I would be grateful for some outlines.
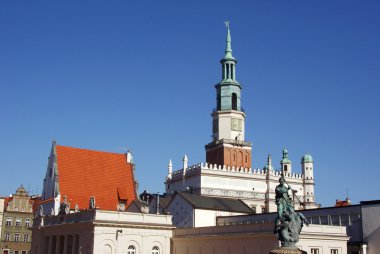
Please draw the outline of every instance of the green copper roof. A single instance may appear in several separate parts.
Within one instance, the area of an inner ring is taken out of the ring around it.
[[[291,162],[288,157],[288,152],[286,148],[284,148],[283,151],[283,158],[282,156],[281,164],[291,164]]]
[[[229,59],[233,60],[235,59],[232,55],[231,38],[229,25],[229,21],[227,21],[225,22],[227,29],[227,34],[226,43],[226,47],[224,59]]]
[[[312,164],[313,160],[313,159],[311,155],[309,154],[307,154],[303,156],[301,160],[303,163],[311,162]]]

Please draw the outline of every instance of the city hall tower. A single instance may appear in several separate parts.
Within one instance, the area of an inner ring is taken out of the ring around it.
[[[237,60],[232,56],[231,38],[229,22],[226,22],[227,32],[225,56],[221,59],[222,71],[222,79],[219,83],[215,85],[216,91],[216,107],[211,114],[213,119],[212,126],[212,142],[206,145],[206,162],[211,164],[224,165],[236,168],[238,167],[251,168],[251,157],[252,143],[245,141],[245,113],[241,105],[241,95],[242,85],[236,79],[236,66]]]

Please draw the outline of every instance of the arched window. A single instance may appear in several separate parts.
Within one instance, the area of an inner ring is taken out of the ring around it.
[[[284,171],[287,172],[288,168],[287,170],[287,165],[284,165]]]
[[[128,247],[128,249],[127,254],[136,254],[136,250],[135,246],[131,245]]]
[[[152,249],[152,254],[160,254],[160,251],[158,246],[154,246]]]
[[[232,110],[237,110],[237,97],[236,93],[232,93]]]

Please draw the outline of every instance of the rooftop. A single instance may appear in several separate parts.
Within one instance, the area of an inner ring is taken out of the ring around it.
[[[116,210],[120,200],[126,200],[126,207],[136,198],[135,187],[132,164],[128,163],[125,154],[114,153],[90,150],[56,145],[56,150],[60,192],[62,199],[65,195],[73,208],[77,203],[80,209],[88,207],[90,197],[95,196],[96,206],[103,210]]]

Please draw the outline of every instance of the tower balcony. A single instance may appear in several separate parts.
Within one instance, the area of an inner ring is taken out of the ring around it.
[[[241,112],[245,113],[245,109],[242,107],[241,106],[239,110],[235,110],[231,108],[222,108],[224,109],[213,108],[213,113],[217,112],[218,111],[227,111],[232,110]]]
[[[233,139],[219,139],[221,140],[217,140],[210,143],[205,146],[206,149],[209,148],[213,147],[217,145],[224,144],[229,144],[235,146],[242,146],[240,147],[247,146],[252,147],[252,142],[239,140]]]

